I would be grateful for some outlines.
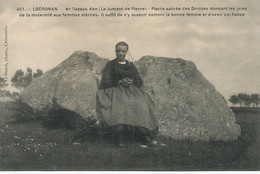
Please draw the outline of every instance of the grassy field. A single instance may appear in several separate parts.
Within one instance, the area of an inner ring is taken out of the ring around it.
[[[0,105],[1,114],[0,112],[0,170],[4,171],[31,170],[43,170],[47,171],[52,170],[96,170],[100,171],[107,170],[119,170],[140,171],[144,170],[148,171],[152,170],[161,171],[196,171],[201,170],[205,171],[225,170],[223,171],[238,170],[260,170],[259,159],[259,147],[260,133],[259,129],[260,117],[260,113],[235,111],[237,121],[240,125],[242,130],[242,134],[237,141],[227,142],[220,141],[216,142],[203,142],[181,141],[159,137],[159,141],[167,145],[167,146],[158,145],[151,148],[142,148],[135,144],[131,144],[122,148],[117,147],[107,138],[100,139],[90,135],[89,130],[79,131],[62,127],[55,129],[48,128],[42,124],[42,120],[38,119],[20,120],[18,122],[11,104],[2,102]]]

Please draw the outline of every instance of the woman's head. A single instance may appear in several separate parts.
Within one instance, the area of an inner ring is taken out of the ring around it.
[[[116,56],[119,61],[124,61],[126,55],[129,47],[127,43],[123,42],[120,42],[116,44],[115,48]]]

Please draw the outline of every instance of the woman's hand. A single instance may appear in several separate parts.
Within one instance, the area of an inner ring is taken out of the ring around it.
[[[123,85],[125,87],[130,87],[130,86],[133,82],[133,80],[128,77],[125,78],[121,80],[119,80],[119,85]]]

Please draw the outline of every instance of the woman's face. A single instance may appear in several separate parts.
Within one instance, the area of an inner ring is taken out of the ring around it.
[[[116,49],[116,56],[119,61],[124,61],[125,57],[127,53],[127,47],[128,46],[118,45]]]

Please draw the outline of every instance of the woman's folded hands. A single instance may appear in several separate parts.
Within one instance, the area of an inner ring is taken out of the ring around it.
[[[125,87],[130,87],[130,86],[133,82],[133,80],[128,77],[123,78],[125,79],[119,80],[119,85],[121,85]]]

